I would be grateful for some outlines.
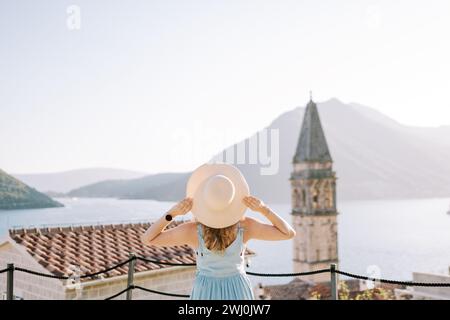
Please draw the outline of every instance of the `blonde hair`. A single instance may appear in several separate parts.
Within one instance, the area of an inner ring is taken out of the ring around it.
[[[223,253],[228,246],[237,238],[238,231],[236,227],[237,223],[228,227],[222,228],[212,228],[201,224],[202,229],[203,233],[203,239],[206,246],[209,250],[218,252]]]

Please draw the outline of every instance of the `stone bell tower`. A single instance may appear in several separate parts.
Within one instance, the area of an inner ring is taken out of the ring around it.
[[[292,193],[292,211],[293,225],[296,231],[296,236],[293,242],[293,254],[294,272],[305,272],[329,267],[331,263],[338,263],[337,240],[336,180],[335,173],[332,169],[332,160],[321,124],[317,107],[311,99],[307,105],[303,120],[297,147],[293,160],[293,171],[290,177]],[[329,272],[306,277],[309,279],[318,282],[330,281]]]

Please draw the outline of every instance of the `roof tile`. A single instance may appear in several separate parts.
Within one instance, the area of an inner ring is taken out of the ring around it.
[[[33,229],[24,229],[10,230],[10,237],[18,244],[25,247],[34,259],[51,273],[57,275],[70,275],[74,265],[81,269],[82,274],[100,271],[128,259],[130,252],[152,259],[173,263],[195,263],[195,252],[188,245],[167,247],[145,246],[140,240],[140,235],[149,227],[151,223],[139,223],[137,224],[128,224],[97,226],[92,226]],[[141,272],[161,269],[169,266],[136,261],[136,272]],[[127,265],[113,270],[103,276],[107,277],[117,276],[127,274]],[[174,222],[168,228],[173,227],[183,222]],[[247,249],[248,254],[254,253]],[[84,281],[89,280],[83,277]]]

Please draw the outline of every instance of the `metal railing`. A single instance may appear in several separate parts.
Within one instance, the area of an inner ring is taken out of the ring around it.
[[[324,273],[330,273],[330,278],[331,300],[339,300],[338,283],[338,275],[341,275],[357,279],[397,285],[410,286],[433,287],[450,287],[450,283],[434,282],[419,282],[395,280],[379,278],[373,278],[351,273],[337,269],[337,264],[330,264],[329,268],[297,273],[259,273],[248,271],[245,273],[252,276],[269,277],[298,277]],[[92,278],[108,272],[128,264],[127,287],[113,295],[106,298],[105,300],[110,300],[116,298],[125,293],[127,301],[132,299],[133,290],[140,290],[156,294],[175,297],[189,298],[190,295],[166,292],[156,290],[142,287],[134,284],[134,271],[137,260],[147,263],[151,263],[174,266],[195,266],[195,263],[173,263],[155,260],[130,254],[130,258],[106,269],[92,273],[79,276],[79,278]],[[19,267],[15,267],[13,263],[9,263],[5,269],[0,270],[0,274],[7,272],[6,283],[6,300],[14,300],[14,272],[22,272],[43,277],[64,280],[70,279],[71,276],[63,275],[56,275],[39,272]]]

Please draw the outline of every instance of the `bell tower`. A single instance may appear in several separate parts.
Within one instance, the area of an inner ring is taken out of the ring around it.
[[[293,242],[293,256],[294,272],[305,272],[329,267],[331,263],[338,263],[337,236],[336,182],[335,173],[332,168],[333,163],[322,127],[317,107],[311,97],[305,111],[297,147],[293,160],[293,170],[290,178],[292,194],[292,217],[296,235]],[[316,282],[325,282],[330,280],[329,272],[306,277]]]

